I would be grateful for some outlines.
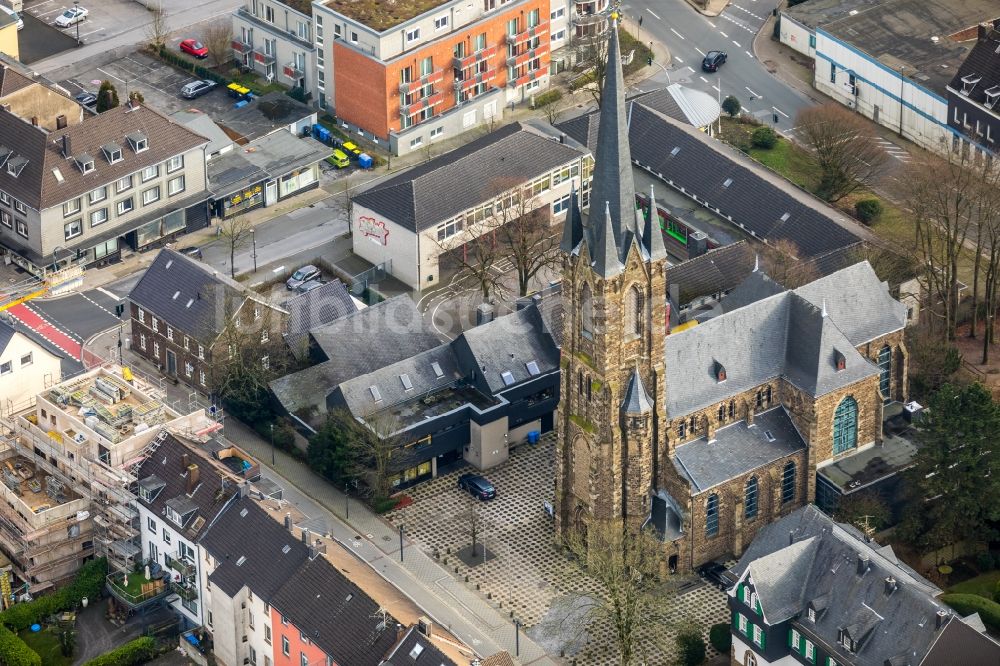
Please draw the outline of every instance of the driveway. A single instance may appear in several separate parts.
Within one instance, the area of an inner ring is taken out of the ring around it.
[[[124,625],[119,627],[111,624],[106,618],[108,599],[101,599],[78,614],[76,626],[77,637],[75,666],[77,666],[114,649],[142,635],[146,627],[159,624],[177,616],[171,610],[160,609],[134,616]]]

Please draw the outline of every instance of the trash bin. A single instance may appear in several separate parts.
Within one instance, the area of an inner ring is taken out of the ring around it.
[[[364,169],[368,169],[372,168],[373,162],[372,157],[366,153],[361,153],[358,158],[358,163],[360,167]]]
[[[529,431],[527,434],[527,443],[534,445],[538,443],[540,436],[540,431]]]

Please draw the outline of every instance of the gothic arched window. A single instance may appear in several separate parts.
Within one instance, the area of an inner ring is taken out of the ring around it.
[[[626,299],[625,310],[625,332],[626,336],[633,335],[642,335],[644,318],[643,295],[636,286],[632,286],[628,291]]]
[[[758,513],[758,481],[755,475],[745,483],[745,495],[744,499],[745,517],[748,520],[756,517]]]
[[[892,351],[887,344],[880,349],[878,356],[878,364],[880,371],[880,381],[879,388],[884,400],[887,402],[891,399],[890,390],[891,385]]]
[[[584,284],[581,294],[581,331],[584,337],[592,340],[593,334],[593,296],[589,284]]]
[[[711,537],[716,536],[719,531],[719,500],[718,495],[713,493],[707,498],[706,507],[706,518],[705,522],[706,536]]]
[[[848,396],[841,401],[835,412],[833,426],[833,451],[834,455],[842,453],[857,446],[857,424],[858,410],[856,400],[852,397]]]

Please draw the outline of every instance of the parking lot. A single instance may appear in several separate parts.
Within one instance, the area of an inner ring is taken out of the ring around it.
[[[554,527],[542,504],[553,499],[554,433],[548,433],[537,446],[522,445],[513,451],[508,461],[484,474],[497,487],[497,498],[482,503],[456,487],[459,475],[473,470],[463,468],[405,491],[415,502],[387,516],[396,525],[404,525],[407,535],[429,555],[437,555],[453,575],[481,593],[503,612],[513,611],[534,639],[544,644],[550,654],[565,650],[582,664],[616,663],[609,652],[614,646],[610,627],[588,628],[589,641],[570,620],[576,600],[598,594],[599,586],[563,555],[553,542]],[[694,619],[707,631],[711,624],[728,621],[725,594],[711,586],[700,584],[696,578],[687,581],[686,592],[678,596],[672,614],[677,620]],[[470,567],[454,554],[470,544],[471,511],[478,515],[477,541],[485,545],[491,557]]]
[[[128,31],[149,21],[149,12],[145,7],[132,0],[107,0],[93,1],[81,0],[80,6],[89,10],[86,19],[79,24],[79,38],[84,43],[89,43]],[[72,1],[60,0],[29,0],[24,3],[24,13],[36,18],[40,21],[72,39],[71,45],[76,46],[77,29],[75,25],[64,29],[56,28],[53,24],[57,17],[67,9],[74,6]],[[27,41],[23,35],[20,44],[25,45]],[[27,20],[22,36],[28,29]]]

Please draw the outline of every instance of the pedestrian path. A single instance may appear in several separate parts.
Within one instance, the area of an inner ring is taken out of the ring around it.
[[[293,486],[327,513],[325,524],[331,527],[331,536],[356,549],[373,568],[425,610],[435,622],[440,623],[485,657],[504,649],[513,655],[519,652],[519,663],[528,666],[555,666],[556,662],[552,661],[541,648],[522,633],[515,637],[516,626],[475,593],[457,581],[435,561],[406,539],[404,526],[402,537],[403,553],[400,557],[400,533],[360,502],[350,501],[350,521],[345,520],[346,507],[344,494],[286,452],[274,449],[247,426],[232,418],[226,418],[225,436],[257,459],[263,467],[272,469],[276,482]],[[273,459],[275,464],[267,467],[266,462]]]

